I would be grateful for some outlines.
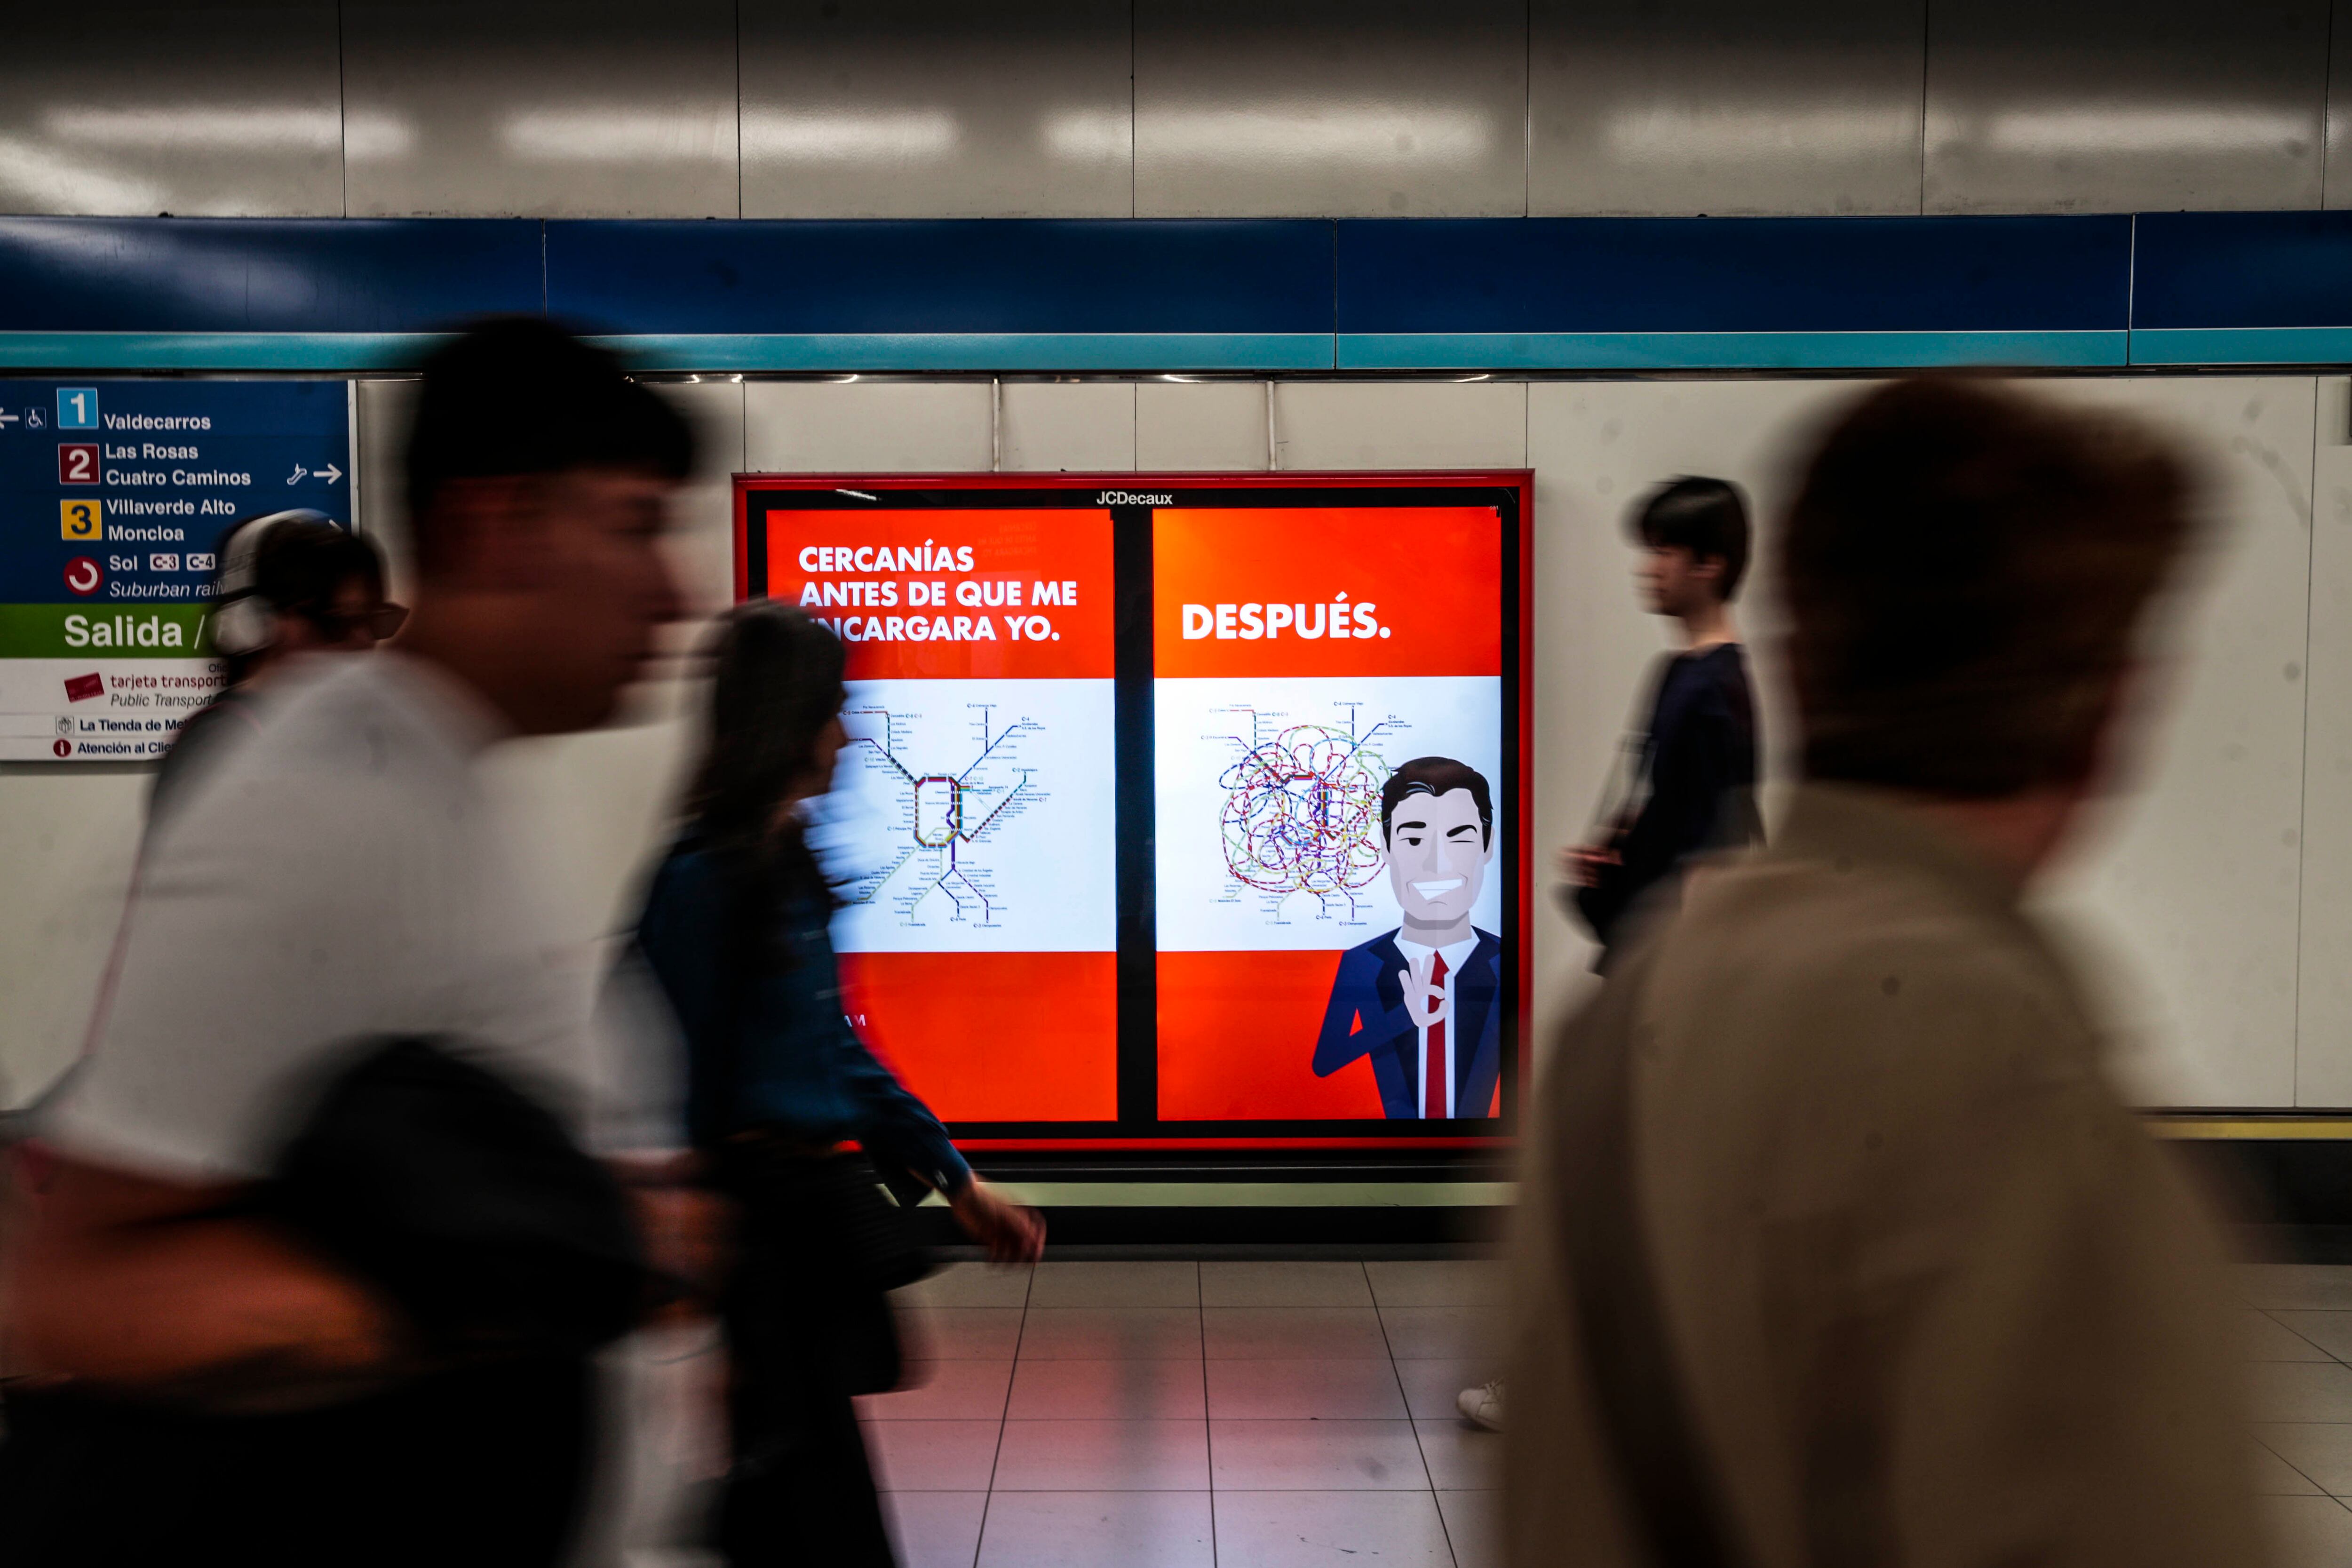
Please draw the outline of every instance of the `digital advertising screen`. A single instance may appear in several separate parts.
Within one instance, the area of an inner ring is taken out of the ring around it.
[[[832,627],[849,649],[848,743],[812,833],[844,903],[835,929],[848,1011],[866,1039],[971,1148],[1482,1145],[1513,1133],[1525,1072],[1528,872],[1524,828],[1528,474],[738,476],[738,595],[793,602]]]

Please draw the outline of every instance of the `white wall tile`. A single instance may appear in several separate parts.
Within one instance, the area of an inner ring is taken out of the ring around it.
[[[2295,1103],[2295,984],[2304,776],[2304,735],[2315,380],[2309,376],[2254,378],[2183,376],[2054,382],[2054,394],[2123,407],[2183,436],[2212,472],[2221,532],[2150,671],[2154,729],[2137,737],[2137,759],[2110,806],[2084,835],[2074,863],[2049,885],[2044,905],[2072,921],[2089,954],[2103,955],[2111,1011],[2122,1029],[2116,1063],[2141,1100],[2173,1105],[2282,1107]]]
[[[1007,470],[1129,471],[1136,467],[1136,388],[1134,384],[1116,382],[1042,383],[1008,381],[1001,389],[1001,467]]]
[[[746,469],[745,385],[718,377],[693,384],[658,383],[656,388],[686,416],[698,436],[697,467],[674,506],[670,542],[672,561],[691,610],[698,617],[712,614],[733,602],[733,474]]]
[[[2161,721],[2129,790],[2042,899],[2121,1030],[2116,1064],[2130,1089],[2151,1104],[2290,1105],[2293,1101],[2297,816],[2301,793],[2303,638],[2311,406],[2310,380],[2180,377],[2054,382],[2042,388],[2053,395],[2118,403],[2190,432],[2212,454],[2230,534],[2190,608]],[[1633,607],[1621,525],[1624,509],[1647,485],[1680,472],[1713,473],[1748,486],[1759,520],[1759,572],[1742,615],[1759,673],[1769,775],[1791,777],[1795,729],[1781,679],[1770,543],[1807,437],[1859,384],[1727,382],[1541,384],[1530,389],[1529,426],[1538,488],[1534,832],[1538,853],[1581,837],[1663,635]],[[1540,899],[1535,940],[1539,1043],[1578,994],[1591,949],[1583,933]]]
[[[746,461],[751,471],[804,472],[915,471],[983,472],[991,466],[991,389],[988,382],[929,382],[861,379],[839,382],[749,382],[745,383]]]
[[[359,530],[386,557],[389,592],[395,600],[405,601],[415,591],[415,570],[406,510],[404,454],[419,383],[415,378],[359,380],[356,395],[358,420],[353,480]]]
[[[2352,382],[2329,376],[2319,386],[2311,582],[2303,831],[2296,1103],[2304,1106],[2352,1107]]]
[[[1632,579],[1636,556],[1623,531],[1627,510],[1654,486],[1684,474],[1731,479],[1747,492],[1757,530],[1749,576],[1736,608],[1751,652],[1772,807],[1793,773],[1794,722],[1783,695],[1778,644],[1781,626],[1770,555],[1776,521],[1790,496],[1790,464],[1810,430],[1868,384],[1809,380],[1535,384],[1528,389],[1528,458],[1537,473],[1533,574],[1533,705],[1534,1006],[1538,1050],[1592,983],[1590,932],[1559,903],[1553,860],[1559,847],[1586,840],[1628,727],[1643,723],[1654,665],[1669,650],[1671,626],[1640,608]]]
[[[1292,469],[1519,468],[1526,465],[1527,383],[1480,380],[1470,382],[1413,382],[1282,383],[1276,385],[1273,426],[1280,468]]]
[[[1145,471],[1253,471],[1268,468],[1267,383],[1259,382],[1184,382],[1144,381],[1136,386],[1136,468]]]
[[[124,904],[154,768],[152,764],[0,763],[0,866],[8,895],[0,900],[0,997],[6,997],[7,1026],[0,1032],[0,1106],[21,1105],[40,1092],[73,1062],[82,1047]]]

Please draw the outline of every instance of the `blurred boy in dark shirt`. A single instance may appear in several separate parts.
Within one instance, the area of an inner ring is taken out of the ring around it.
[[[1647,609],[1679,621],[1684,647],[1664,662],[1646,731],[1627,743],[1635,762],[1624,798],[1602,810],[1601,840],[1562,851],[1561,870],[1573,885],[1572,901],[1606,952],[1619,941],[1628,911],[1696,854],[1745,846],[1762,837],[1756,802],[1757,723],[1744,654],[1730,607],[1749,558],[1749,523],[1739,491],[1723,479],[1683,477],[1662,487],[1635,512],[1631,528],[1644,552],[1637,574]]]

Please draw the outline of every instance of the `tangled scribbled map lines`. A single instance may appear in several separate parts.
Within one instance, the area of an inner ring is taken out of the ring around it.
[[[892,836],[903,833],[884,866],[853,880],[844,895],[851,905],[887,904],[901,925],[920,926],[936,919],[983,927],[995,926],[1004,909],[1003,896],[982,850],[1013,819],[1051,797],[1020,757],[1024,740],[1045,731],[1033,718],[999,721],[994,703],[969,702],[972,759],[957,772],[926,770],[911,760],[923,711],[872,706],[847,708],[842,716],[850,739],[843,758],[870,771],[876,784],[898,796]]]
[[[1220,773],[1222,847],[1231,883],[1227,898],[1239,900],[1246,889],[1263,896],[1269,913],[1276,913],[1294,893],[1316,899],[1319,913],[1353,921],[1368,902],[1358,893],[1380,875],[1379,816],[1381,792],[1391,770],[1376,743],[1410,727],[1391,715],[1365,728],[1357,703],[1341,702],[1346,718],[1336,723],[1295,722],[1289,714],[1243,705],[1215,710],[1245,721],[1247,733],[1224,736],[1239,754]]]

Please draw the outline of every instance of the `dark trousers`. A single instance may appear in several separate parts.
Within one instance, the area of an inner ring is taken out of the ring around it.
[[[719,1547],[735,1568],[893,1568],[895,1564],[848,1386],[853,1365],[843,1351],[871,1329],[870,1315],[887,1305],[839,1279],[839,1260],[808,1241],[815,1220],[789,1186],[756,1179],[730,1184],[740,1207],[742,1247],[721,1307],[731,1365],[729,1405],[733,1458],[719,1521]]]
[[[271,1416],[205,1416],[115,1403],[68,1391],[10,1391],[5,1411],[8,1436],[0,1443],[0,1561],[14,1568],[112,1568],[210,1560],[252,1568],[553,1568],[573,1543],[593,1439],[589,1369],[579,1359],[466,1369],[321,1411]]]

